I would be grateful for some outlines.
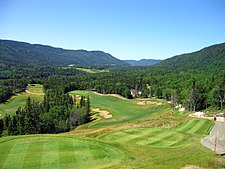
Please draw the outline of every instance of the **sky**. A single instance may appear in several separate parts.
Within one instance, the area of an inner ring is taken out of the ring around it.
[[[4,39],[20,41],[36,44],[41,44],[68,49],[100,50],[110,54],[122,60],[129,59],[139,60],[144,58],[149,59],[165,59],[177,55],[196,51],[211,45],[225,42],[225,0],[0,0],[0,39]]]

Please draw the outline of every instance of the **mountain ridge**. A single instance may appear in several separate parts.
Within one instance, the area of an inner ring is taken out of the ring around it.
[[[191,53],[187,53],[179,55],[174,56],[170,58],[166,59],[159,63],[155,65],[152,66],[155,67],[161,68],[180,69],[200,69],[202,70],[207,69],[211,69],[215,68],[220,69],[225,69],[225,43],[219,43],[221,44],[216,44],[206,47],[203,48],[197,51]]]
[[[23,66],[25,65],[30,66],[67,66],[72,64],[78,66],[129,66],[126,62],[118,59],[114,57],[110,54],[99,50],[89,51],[81,49],[77,50],[59,48],[58,46],[57,48],[47,45],[36,44],[32,44],[25,42],[14,41],[8,40],[0,40],[0,64],[10,65],[14,66],[18,65]]]

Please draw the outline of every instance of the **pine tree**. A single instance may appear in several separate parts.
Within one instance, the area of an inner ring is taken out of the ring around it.
[[[4,129],[4,125],[3,120],[4,119],[0,118],[0,137],[2,134]]]

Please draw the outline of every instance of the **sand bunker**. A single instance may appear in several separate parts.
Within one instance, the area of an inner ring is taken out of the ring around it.
[[[116,94],[107,94],[107,96],[111,96],[115,97],[126,100],[128,99],[120,95]]]
[[[108,113],[110,112],[103,110],[101,110],[99,108],[93,109],[92,110],[93,112],[101,114],[99,115],[105,118],[112,118],[112,115]]]
[[[120,95],[116,94],[103,94],[96,92],[93,91],[93,93],[94,93],[101,96],[111,96],[115,97],[126,100],[128,99]]]
[[[158,106],[162,105],[162,102],[158,102],[146,101],[138,101],[137,104],[140,105],[157,105]]]

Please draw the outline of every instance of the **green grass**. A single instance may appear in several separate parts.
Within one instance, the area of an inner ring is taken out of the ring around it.
[[[132,168],[139,169],[147,168],[162,169],[172,168],[176,169],[192,165],[207,168],[225,168],[225,158],[216,155],[211,151],[201,145],[200,141],[211,129],[213,122],[205,119],[188,118],[188,112],[182,113],[173,110],[169,104],[161,100],[153,100],[159,102],[163,102],[163,106],[147,105],[137,105],[137,100],[127,100],[121,99],[111,96],[100,95],[86,91],[74,91],[69,94],[84,95],[90,95],[91,103],[92,108],[98,108],[109,111],[114,116],[109,119],[104,119],[98,115],[95,115],[98,119],[90,123],[80,126],[73,131],[65,134],[51,135],[38,135],[24,136],[6,137],[0,139],[0,168],[80,168],[95,168],[128,169]]]
[[[73,136],[63,135],[34,135],[32,136],[18,136],[2,138],[0,140],[0,152],[1,156],[0,161],[0,168],[49,168],[55,168],[53,169],[62,168],[78,168],[103,168],[111,166],[116,164],[122,160],[124,156],[123,152],[116,148],[110,145],[96,140],[92,140],[83,138],[78,138]]]
[[[141,119],[146,118],[150,116],[153,117],[154,115],[152,114],[158,114],[155,116],[158,116],[168,110],[170,106],[166,105],[159,106],[151,105],[147,105],[145,106],[141,105],[137,105],[137,101],[135,100],[121,99],[113,96],[109,96],[99,95],[92,92],[86,91],[72,91],[74,92],[70,92],[70,94],[81,95],[89,95],[91,100],[91,106],[94,107],[109,111],[110,114],[112,114],[112,118],[106,119],[102,119],[99,121],[97,121],[90,123],[91,124],[84,126],[89,128],[100,127],[111,126],[120,125],[129,122],[136,122]]]
[[[34,94],[26,93],[27,92],[24,92],[17,94],[11,97],[7,102],[0,104],[0,112],[2,119],[6,114],[11,115],[15,114],[19,106],[20,107],[24,107],[26,103],[27,98],[30,97],[32,97],[30,98],[37,101],[41,101],[43,100],[43,96]],[[32,92],[39,94],[43,94],[42,91],[42,85],[29,85],[28,88],[29,91]]]
[[[113,140],[116,142],[123,143],[133,143],[139,145],[153,147],[174,147],[180,145],[184,142],[185,138],[185,134],[172,130],[166,129],[154,128],[150,127],[152,128],[137,128],[129,129],[125,130],[115,131],[101,135],[97,138],[106,140],[108,141]]]
[[[212,127],[214,123],[214,122],[207,119],[192,119],[188,121],[187,121],[183,124],[176,130],[181,131],[189,133],[194,133],[198,134],[205,135],[209,134],[210,130]]]

